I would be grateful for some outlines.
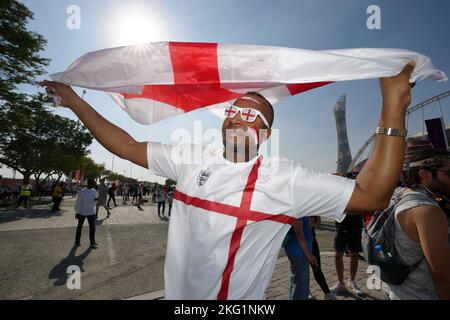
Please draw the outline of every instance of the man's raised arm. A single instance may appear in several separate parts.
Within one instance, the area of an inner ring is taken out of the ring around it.
[[[103,145],[107,150],[120,157],[143,167],[148,168],[147,153],[147,142],[138,142],[131,137],[128,133],[108,121],[99,114],[87,103],[79,97],[71,87],[61,83],[50,81],[42,81],[39,85],[47,87],[47,92],[51,94],[55,94],[61,97],[61,105],[70,108],[78,117],[88,129],[99,143]]]
[[[372,154],[357,177],[355,188],[346,209],[347,212],[368,211],[372,211],[387,207],[394,190],[398,183],[400,178],[404,155],[405,145],[405,137],[392,135],[377,134]],[[414,61],[410,61],[397,76],[384,78],[380,79],[380,84],[383,97],[383,104],[379,126],[382,130],[386,127],[385,134],[388,129],[393,127],[395,135],[405,129],[405,121],[406,111],[411,101],[411,96],[410,91],[412,86],[409,82],[410,77],[415,65]]]

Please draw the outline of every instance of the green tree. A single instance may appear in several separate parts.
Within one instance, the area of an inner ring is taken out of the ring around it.
[[[23,103],[8,106],[0,110],[0,118],[3,122],[0,128],[0,163],[21,173],[25,178],[29,178],[33,173],[37,179],[42,173],[62,175],[75,169],[81,161],[82,157],[88,154],[88,146],[92,143],[93,137],[82,125],[79,121],[74,121],[51,113],[46,106],[47,101],[40,95],[34,95],[25,100],[21,98]]]
[[[171,179],[166,179],[165,181],[165,185],[169,188],[172,188],[170,187],[177,184],[177,182]]]
[[[49,64],[49,60],[41,57],[38,53],[45,48],[46,42],[42,35],[38,34],[27,29],[27,23],[33,19],[33,13],[24,5],[15,0],[0,0],[0,103],[2,104],[6,101],[12,103],[16,103],[22,98],[20,94],[14,92],[19,84],[33,84],[36,77],[44,73],[44,67]]]
[[[93,161],[90,157],[84,157],[82,158],[78,168],[79,170],[80,168],[83,179],[96,179],[102,176],[102,174],[105,174],[105,168],[103,164],[98,164]]]
[[[172,190],[172,186],[176,186],[177,184],[178,183],[174,180],[170,179],[166,179],[166,183],[165,181],[166,187],[170,190]]]

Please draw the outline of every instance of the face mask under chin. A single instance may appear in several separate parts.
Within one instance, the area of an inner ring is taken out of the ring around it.
[[[257,152],[257,139],[258,141],[257,135],[255,129],[246,127],[248,128],[246,130],[242,128],[231,129],[227,129],[225,133],[225,141],[227,150],[233,151],[235,153],[245,153],[247,148],[246,147],[247,144],[249,153]]]

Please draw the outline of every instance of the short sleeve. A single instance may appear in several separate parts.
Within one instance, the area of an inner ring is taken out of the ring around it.
[[[75,213],[79,214],[81,207],[81,201],[82,195],[81,197],[81,192],[80,192],[77,197],[76,199],[75,206]]]
[[[292,200],[295,217],[310,216],[321,216],[328,217],[340,222],[345,218],[345,209],[352,195],[355,185],[355,181],[335,175],[315,172],[296,163],[293,167],[293,173],[291,177],[291,189],[293,200]]]
[[[172,145],[153,142],[147,142],[147,153],[148,167],[150,171],[157,175],[172,179],[173,180],[178,181],[182,165],[191,164],[200,156],[201,159],[201,146],[183,143],[183,144]]]

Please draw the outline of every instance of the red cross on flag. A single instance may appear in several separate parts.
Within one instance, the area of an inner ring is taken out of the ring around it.
[[[225,103],[233,101],[245,92],[252,91],[260,92],[272,103],[296,94],[337,81],[377,78],[397,75],[408,61],[415,60],[416,66],[410,81],[414,82],[429,77],[436,81],[447,81],[445,74],[435,68],[428,57],[411,51],[398,49],[347,49],[318,51],[267,46],[203,43],[158,42],[141,45],[112,48],[88,53],[78,59],[65,71],[51,75],[52,79],[69,85],[108,92],[122,109],[126,111],[133,119],[143,124],[150,124],[172,115],[189,112],[199,108],[210,107],[223,107]]]

